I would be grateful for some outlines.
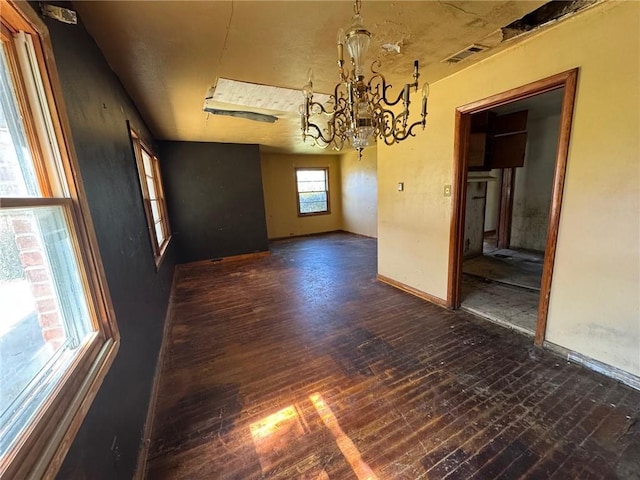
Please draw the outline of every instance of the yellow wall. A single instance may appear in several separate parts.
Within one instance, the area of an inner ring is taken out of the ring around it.
[[[263,153],[261,162],[268,238],[278,238],[338,230],[342,228],[342,209],[340,181],[340,161],[338,155],[289,155],[267,154]],[[295,167],[329,167],[329,178],[330,214],[299,217],[297,213],[295,178]]]
[[[346,231],[371,237],[377,237],[377,148],[369,148],[364,150],[360,160],[356,151],[351,148],[341,155],[340,163],[341,167],[341,175],[343,222],[342,228]]]
[[[449,231],[451,215],[451,199],[443,196],[443,185],[452,183],[454,117],[455,107],[576,67],[580,70],[548,320],[547,340],[636,375],[640,375],[640,94],[640,2],[607,2],[560,23],[477,64],[432,85],[427,129],[415,138],[392,147],[378,146],[379,205],[378,209],[379,273],[441,298],[446,298]],[[395,184],[405,181],[405,193],[397,192]]]

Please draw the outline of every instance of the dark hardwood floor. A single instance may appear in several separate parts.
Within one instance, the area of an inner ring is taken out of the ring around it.
[[[184,266],[179,268],[148,466],[148,479],[487,479],[543,479],[640,478],[640,392],[532,346],[532,340],[463,312],[450,312],[376,281],[376,240],[345,234],[333,234],[271,243],[271,256],[250,260]]]

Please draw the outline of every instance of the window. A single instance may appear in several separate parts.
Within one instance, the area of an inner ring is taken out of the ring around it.
[[[24,13],[12,4],[0,0],[0,36],[2,43],[0,51],[0,306],[0,478],[17,478],[54,476],[117,350],[118,334],[104,281],[104,276],[77,167],[66,146],[68,142],[55,100],[55,85],[46,74],[55,67],[45,62],[44,49],[51,49],[39,36],[47,30],[31,10]]]
[[[132,129],[131,134],[139,176],[144,205],[156,266],[159,267],[171,237],[171,233],[168,218],[158,159],[151,149],[145,144]]]
[[[328,168],[295,168],[298,212],[299,216],[326,214],[330,213],[329,203],[328,180]]]

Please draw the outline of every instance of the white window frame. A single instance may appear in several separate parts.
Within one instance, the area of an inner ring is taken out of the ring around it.
[[[331,214],[329,183],[329,167],[295,167],[294,177],[296,192],[296,203],[298,216],[303,217],[321,215],[327,215]],[[326,210],[315,212],[301,212],[300,191],[299,192],[298,178],[297,173],[300,171],[324,171],[325,175],[325,190],[327,201],[327,206]]]
[[[14,93],[20,108],[42,196],[26,198],[0,198],[0,208],[33,208],[57,206],[63,209],[94,332],[74,353],[43,402],[7,450],[0,455],[0,478],[53,478],[59,469],[70,446],[117,352],[119,345],[119,334],[76,157],[74,151],[47,28],[27,3],[0,0],[0,36],[11,60],[10,69],[16,89]]]

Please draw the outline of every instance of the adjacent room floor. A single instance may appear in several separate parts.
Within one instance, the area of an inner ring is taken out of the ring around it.
[[[544,252],[538,252],[519,249],[496,249],[493,237],[484,241],[483,255],[465,260],[463,264],[462,289],[462,308],[477,315],[529,335],[535,335]]]
[[[183,266],[179,268],[148,464],[148,479],[457,479],[536,478],[570,479],[613,478],[627,479],[640,477],[640,392],[534,347],[530,338],[463,312],[451,312],[376,281],[376,241],[345,233],[273,242],[270,256],[257,259]]]

